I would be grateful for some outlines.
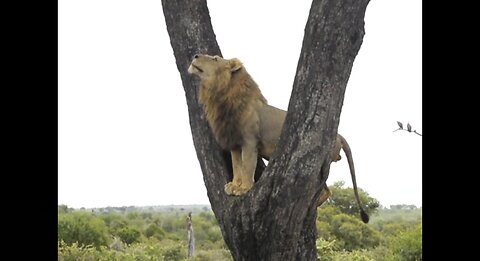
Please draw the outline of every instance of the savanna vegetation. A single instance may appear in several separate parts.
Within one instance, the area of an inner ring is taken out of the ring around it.
[[[205,261],[233,260],[223,240],[220,229],[213,213],[208,206],[126,207],[113,207],[90,209],[73,209],[61,204],[58,208],[58,261],[87,260],[112,260],[139,261],[143,260],[174,261],[178,260]],[[319,260],[337,261],[403,260],[407,261],[422,260],[422,209],[412,205],[393,205],[388,208],[380,206],[379,202],[360,189],[361,200],[366,204],[366,210],[371,216],[370,223],[364,224],[360,219],[352,188],[345,188],[343,182],[336,182],[331,188],[334,196],[318,209],[316,224],[318,233],[317,252]],[[192,211],[192,219],[195,241],[194,257],[187,258],[187,214]]]

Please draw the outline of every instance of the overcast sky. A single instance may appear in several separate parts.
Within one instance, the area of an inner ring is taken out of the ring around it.
[[[58,203],[74,207],[138,206],[176,204],[210,204],[193,144],[184,92],[167,33],[160,0],[84,0],[80,1],[60,0],[59,5],[58,92],[59,96],[58,177]],[[365,34],[362,45],[354,63],[346,91],[340,119],[339,131],[348,141],[352,149],[358,185],[385,206],[393,204],[409,204],[422,205],[422,137],[405,131],[392,132],[398,127],[396,122],[410,123],[415,130],[422,133],[422,2],[417,0],[373,0],[368,5],[365,18]],[[287,110],[311,1],[250,1],[217,0],[208,2],[212,23],[224,58],[239,58],[257,83],[270,104]],[[331,165],[328,185],[342,179],[348,187],[352,185],[347,162],[342,152],[342,160]]]

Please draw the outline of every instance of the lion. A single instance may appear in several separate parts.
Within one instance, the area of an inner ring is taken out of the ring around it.
[[[267,160],[273,155],[283,127],[287,112],[268,104],[256,83],[248,73],[240,60],[236,58],[230,59],[225,59],[217,55],[195,54],[187,72],[200,77],[199,102],[203,105],[204,113],[215,138],[221,148],[231,153],[233,172],[233,180],[225,185],[225,192],[229,195],[241,196],[248,192],[254,186],[254,176],[258,155]],[[359,206],[362,219],[366,224],[369,219],[360,202],[356,184],[352,154],[348,144],[343,136],[337,134],[336,142],[331,152],[331,159],[335,162],[341,159],[340,151],[343,147],[349,164],[356,199]],[[317,206],[322,205],[332,194],[326,185],[320,194]]]

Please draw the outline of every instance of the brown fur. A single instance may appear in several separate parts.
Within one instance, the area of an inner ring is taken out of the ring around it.
[[[234,58],[229,60],[216,56],[197,54],[188,69],[189,73],[197,75],[201,78],[199,101],[203,106],[205,114],[216,140],[223,149],[231,151],[233,170],[233,180],[225,185],[225,192],[230,195],[243,195],[250,190],[254,182],[254,174],[258,155],[268,160],[275,150],[286,116],[286,111],[268,105],[259,88],[238,59]],[[363,222],[368,222],[368,216],[362,208],[358,195],[352,156],[348,144],[342,136],[338,134],[331,156],[333,162],[341,159],[340,151],[343,147],[349,163],[356,198],[361,210]],[[318,207],[331,196],[331,191],[326,187],[321,193],[318,203]]]
[[[241,68],[233,72],[229,70],[217,70],[217,73],[210,79],[202,81],[200,90],[199,101],[203,104],[206,117],[212,128],[215,137],[220,146],[226,150],[231,150],[243,146],[243,136],[241,132],[242,127],[241,124],[246,120],[245,118],[254,107],[256,100],[266,104],[267,102],[257,85],[246,71],[244,67]],[[226,64],[227,67],[236,65],[237,61],[233,61],[232,63]],[[207,56],[203,59],[210,59]]]

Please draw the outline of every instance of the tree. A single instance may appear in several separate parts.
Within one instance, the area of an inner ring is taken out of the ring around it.
[[[92,245],[97,248],[108,245],[108,228],[104,221],[101,219],[88,213],[81,211],[83,212],[77,212],[59,215],[58,218],[58,239],[69,245],[76,243],[82,246]]]
[[[190,211],[187,217],[187,232],[188,250],[187,257],[192,257],[194,254],[195,246],[195,242],[194,231],[193,229],[191,212]]]
[[[422,260],[422,223],[418,223],[415,227],[404,232],[400,233],[398,237],[393,239],[391,244],[394,252],[396,254],[400,257],[400,260]]]
[[[344,182],[340,181],[333,184],[330,188],[333,193],[329,201],[318,209],[317,222],[317,227],[320,246],[316,246],[321,250],[318,254],[325,253],[328,255],[331,246],[335,250],[348,251],[373,248],[379,245],[381,241],[381,234],[370,225],[365,224],[361,222],[358,216],[358,207],[352,188],[343,188]],[[365,205],[365,211],[370,215],[377,211],[378,201],[370,196],[359,188],[359,193],[361,200]]]
[[[139,242],[141,235],[140,231],[132,227],[128,226],[127,226],[118,230],[116,234],[123,242],[127,244],[131,244],[137,242]]]
[[[225,242],[235,260],[316,260],[316,203],[328,176],[331,159],[329,154],[336,136],[344,94],[354,59],[362,43],[364,34],[364,15],[369,0],[313,0],[305,31],[303,44],[284,128],[276,151],[267,168],[260,159],[256,172],[262,176],[246,196],[236,197],[227,196],[223,189],[225,185],[232,177],[230,153],[222,151],[215,141],[203,115],[202,109],[198,101],[198,79],[188,74],[187,69],[194,54],[201,53],[222,55],[211,24],[208,8],[205,0],[184,0],[174,1],[162,0],[162,5],[170,40],[185,91],[193,140],[213,211],[219,223]]]
[[[73,210],[70,208],[68,208],[68,206],[64,204],[62,204],[58,206],[58,212],[59,214],[63,214],[71,212]]]
[[[165,231],[159,227],[154,223],[152,223],[146,228],[145,232],[145,236],[148,238],[152,237],[152,236],[158,239],[158,240],[162,240],[166,235]]]
[[[341,248],[349,251],[355,249],[372,248],[376,246],[380,243],[381,234],[370,226],[361,222],[359,219],[347,214],[343,214],[334,215],[331,224],[332,234],[342,243]]]
[[[360,210],[355,197],[354,192],[352,188],[342,188],[346,182],[340,181],[334,183],[330,188],[332,195],[329,199],[330,203],[339,208],[343,212],[352,215],[357,216]],[[358,188],[359,196],[362,203],[364,209],[370,217],[376,212],[380,204],[377,199],[371,197],[364,191],[360,188]]]

